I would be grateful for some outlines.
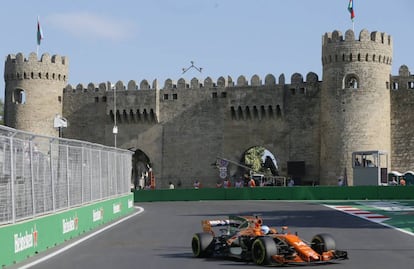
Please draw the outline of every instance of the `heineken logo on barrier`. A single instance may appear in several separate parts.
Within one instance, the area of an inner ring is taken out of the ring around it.
[[[34,229],[33,227],[29,233],[27,230],[22,233],[16,234],[14,234],[14,243],[15,253],[17,253],[29,248],[35,247],[37,246],[38,234],[35,224]]]
[[[63,235],[64,234],[78,229],[78,218],[76,214],[75,215],[73,218],[63,219],[62,220]]]
[[[132,199],[128,199],[128,208],[132,208],[133,206],[133,200]]]
[[[113,213],[115,214],[121,212],[121,205],[120,203],[116,203],[114,204],[113,205]]]
[[[104,211],[102,207],[98,209],[94,209],[92,213],[93,221],[94,222],[99,221],[103,219]]]

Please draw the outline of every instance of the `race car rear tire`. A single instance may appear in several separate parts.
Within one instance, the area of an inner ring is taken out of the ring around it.
[[[195,257],[199,258],[204,257],[208,257],[212,255],[212,246],[213,240],[214,238],[212,234],[208,233],[197,233],[193,236],[191,244],[193,253]]]
[[[321,254],[324,252],[332,250],[335,250],[336,246],[336,244],[334,238],[329,234],[319,234],[314,236],[311,242],[311,246],[313,250],[314,250],[318,253]]]
[[[258,265],[268,265],[273,263],[272,256],[278,254],[278,248],[273,238],[271,237],[266,236],[264,237],[260,237],[256,239],[255,240],[252,245],[251,254],[252,252],[252,260]]]

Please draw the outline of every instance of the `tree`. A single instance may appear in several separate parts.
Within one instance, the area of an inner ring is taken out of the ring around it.
[[[252,168],[253,171],[258,172],[262,170],[262,166],[263,160],[262,162],[262,157],[266,148],[258,146],[250,149],[245,153],[245,164]]]

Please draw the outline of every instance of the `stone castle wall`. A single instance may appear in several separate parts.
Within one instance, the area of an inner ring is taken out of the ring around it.
[[[399,68],[399,72],[398,76],[392,76],[391,79],[390,89],[391,93],[391,113],[392,157],[391,161],[393,170],[403,172],[410,171],[408,170],[414,171],[414,130],[412,127],[414,123],[414,75],[411,74],[407,66],[404,65]]]
[[[217,81],[207,78],[201,83],[195,78],[189,83],[182,79],[175,83],[168,79],[160,90],[155,80],[152,87],[144,79],[139,88],[136,82],[130,81],[126,86],[121,82],[95,85],[89,84],[87,88],[79,85],[75,88],[69,85],[64,89],[64,113],[71,124],[65,134],[70,135],[82,134],[77,138],[86,137],[93,142],[101,142],[101,134],[105,134],[105,144],[112,145],[114,138],[111,130],[114,123],[114,91],[116,91],[117,124],[119,131],[117,138],[119,147],[142,150],[149,156],[158,179],[165,184],[170,180],[188,187],[196,178],[214,185],[219,173],[211,165],[219,156],[240,162],[245,151],[254,146],[264,146],[277,156],[282,174],[287,172],[286,161],[306,161],[308,175],[303,181],[317,181],[319,170],[319,100],[320,82],[316,74],[310,72],[305,79],[299,74],[292,75],[290,84],[285,84],[284,76],[280,75],[278,84],[273,75],[266,76],[264,82],[256,75],[249,81],[242,75],[234,83],[230,77],[221,77]],[[100,118],[100,124],[84,126],[88,115],[95,115],[99,109],[106,119]],[[237,167],[232,167],[232,174],[237,172]]]
[[[352,167],[351,152],[358,150],[385,150],[389,152],[392,170],[406,171],[414,169],[414,149],[413,132],[411,126],[414,121],[414,113],[409,113],[414,105],[414,79],[406,66],[401,67],[399,76],[391,76],[392,52],[392,38],[384,33],[362,31],[357,39],[351,30],[342,35],[338,30],[323,36],[322,53],[323,77],[321,81],[315,73],[310,72],[305,76],[295,73],[290,78],[290,83],[286,83],[283,73],[277,80],[273,74],[266,75],[263,80],[257,75],[250,77],[240,76],[235,80],[228,76],[223,76],[215,80],[209,77],[202,80],[194,78],[189,81],[181,78],[176,82],[168,78],[161,86],[156,79],[152,83],[144,79],[138,83],[132,80],[125,84],[121,81],[72,86],[64,83],[67,78],[67,65],[49,66],[40,75],[62,74],[58,83],[34,79],[19,79],[34,70],[34,76],[43,67],[26,65],[22,68],[14,64],[11,55],[6,62],[6,124],[23,127],[22,122],[31,122],[32,126],[26,127],[45,126],[36,115],[47,104],[51,104],[61,96],[61,107],[48,106],[48,117],[60,112],[68,119],[69,127],[64,129],[63,136],[113,146],[116,140],[112,131],[115,121],[119,131],[116,137],[117,147],[144,152],[149,158],[159,187],[167,187],[169,181],[188,188],[196,178],[206,186],[214,186],[218,176],[218,169],[212,165],[219,156],[239,163],[247,150],[255,146],[263,146],[274,154],[278,162],[280,174],[288,176],[287,161],[305,161],[307,174],[301,178],[303,184],[320,183],[330,185],[336,184],[337,177],[343,175],[346,169],[352,185]],[[39,101],[31,106],[14,105],[10,94],[17,88],[30,92],[27,97],[31,100],[35,91]],[[238,174],[237,166],[229,166],[229,175]],[[348,84],[356,78],[357,86]],[[36,54],[29,57],[35,63]]]

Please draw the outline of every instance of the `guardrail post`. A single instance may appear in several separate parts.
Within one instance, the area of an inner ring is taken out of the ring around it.
[[[54,138],[53,138],[49,140],[49,150],[50,164],[51,182],[52,201],[52,209],[54,213],[56,211],[56,207],[55,202],[56,204],[55,189],[55,182],[53,164],[53,150],[52,146],[53,144]]]
[[[70,202],[70,187],[69,170],[70,172],[69,165],[69,147],[70,146],[66,145],[66,174],[67,192],[67,208],[70,208],[71,203]]]
[[[13,138],[16,133],[15,133],[9,138],[10,148],[10,152],[11,178],[11,193],[12,217],[12,223],[15,223],[16,219],[16,215],[15,200],[15,192],[14,188],[15,176],[14,154],[14,142]]]
[[[36,214],[36,207],[35,202],[36,204],[35,193],[34,174],[33,155],[33,140],[32,142],[33,137],[32,137],[29,142],[29,150],[30,158],[29,156],[30,164],[30,169],[31,185],[32,203],[33,216],[37,215]]]

